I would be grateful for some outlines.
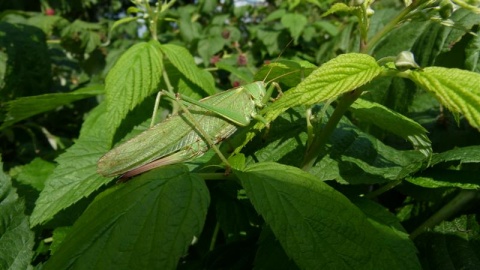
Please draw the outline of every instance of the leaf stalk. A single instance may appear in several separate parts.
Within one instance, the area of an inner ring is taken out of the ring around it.
[[[352,91],[344,94],[340,99],[333,113],[324,127],[320,132],[313,140],[311,145],[306,152],[302,166],[302,170],[309,170],[314,164],[318,156],[324,153],[326,144],[330,136],[333,132],[341,119],[350,106],[360,96],[363,91],[360,89],[356,89]]]

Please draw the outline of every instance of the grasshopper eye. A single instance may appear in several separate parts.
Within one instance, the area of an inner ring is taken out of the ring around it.
[[[395,62],[395,66],[398,70],[403,71],[410,69],[418,69],[421,67],[415,62],[413,53],[409,51],[403,51],[397,55]]]

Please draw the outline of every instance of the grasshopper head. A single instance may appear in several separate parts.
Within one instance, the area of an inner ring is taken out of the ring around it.
[[[263,99],[266,94],[265,82],[259,81],[243,86],[247,89],[246,90],[250,95],[252,99],[252,101],[255,105],[256,107],[260,107],[260,108],[264,106]]]

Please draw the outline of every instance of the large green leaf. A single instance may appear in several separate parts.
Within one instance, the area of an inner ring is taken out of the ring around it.
[[[403,247],[401,253],[398,248],[394,248],[387,242],[405,241],[405,237],[396,233],[391,233],[372,225],[364,214],[343,195],[311,175],[297,168],[273,163],[259,163],[249,167],[244,171],[235,171],[246,191],[247,195],[257,210],[264,218],[282,245],[285,251],[296,263],[301,269],[420,269],[413,246]]]
[[[177,45],[170,44],[160,45],[160,48],[165,55],[176,68],[192,82],[200,87],[206,94],[211,95],[215,94],[216,90],[214,86],[214,82],[213,78],[210,73],[197,67],[191,54],[184,48]]]
[[[109,115],[106,113],[105,102],[91,112],[83,125],[79,138],[74,145],[56,159],[58,165],[47,180],[43,189],[37,201],[36,206],[31,216],[31,220],[32,226],[42,223],[52,218],[55,214],[87,196],[112,179],[99,176],[96,171],[98,159],[109,149],[112,139],[112,135],[105,131],[104,127],[108,125],[110,121]]]
[[[163,55],[160,49],[160,46],[157,41],[149,41],[136,44],[127,50],[114,65],[106,77],[105,88],[107,107],[107,112],[110,118],[110,122],[105,126],[114,130],[118,127],[127,114],[131,110],[148,96],[159,89],[157,89],[162,75],[163,67],[162,61]]]
[[[3,171],[3,164],[0,159],[0,247],[0,269],[26,269],[30,264],[33,253],[32,249],[34,245],[34,234],[29,227],[28,217],[24,214],[25,208],[24,201],[18,197],[16,191],[12,186],[11,180]]]
[[[408,118],[377,103],[374,103],[363,99],[359,99],[354,103],[352,104],[350,108],[358,118],[363,121],[366,121],[390,132],[398,136],[411,142],[414,147],[427,157],[431,157],[432,153],[431,143],[427,135],[427,130],[416,122]]]
[[[7,112],[5,120],[0,129],[7,127],[17,122],[38,114],[54,109],[60,106],[68,104],[75,101],[101,94],[103,93],[103,86],[95,85],[79,89],[75,91],[67,93],[43,94],[45,95],[22,97],[14,100],[7,103]]]
[[[314,71],[294,89],[288,91],[277,101],[269,107],[266,116],[267,120],[272,120],[282,112],[291,107],[302,105],[311,105],[326,101],[339,95],[353,90],[367,83],[379,75],[383,68],[379,66],[374,58],[365,54],[351,53],[341,55],[324,64]]]
[[[453,112],[462,113],[473,127],[480,129],[480,87],[480,74],[464,70],[456,69],[451,69],[440,67],[429,67],[421,70],[413,70],[407,71],[408,77],[423,88],[434,93],[443,105]]]
[[[118,185],[100,194],[84,213],[77,221],[57,251],[45,265],[45,269],[78,269],[83,268],[106,269],[175,269],[179,260],[186,252],[194,237],[198,237],[202,230],[204,224],[209,203],[209,193],[204,181],[200,177],[190,174],[184,165],[175,165],[158,169],[147,173],[125,184]]]

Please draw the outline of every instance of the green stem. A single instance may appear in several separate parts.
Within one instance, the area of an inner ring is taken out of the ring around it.
[[[403,20],[406,16],[420,5],[422,1],[418,0],[415,0],[393,19],[383,27],[383,29],[378,32],[368,41],[367,45],[363,48],[362,52],[365,53],[369,53],[378,42],[385,36]]]
[[[459,194],[428,219],[410,234],[410,239],[415,239],[419,235],[443,221],[451,217],[460,210],[466,205],[470,202],[475,199],[479,196],[479,192],[472,190],[462,190]]]
[[[214,230],[211,241],[209,249],[209,251],[213,251],[215,247],[216,241],[220,228],[220,226],[218,222],[217,222],[215,227]]]
[[[375,190],[365,195],[365,198],[371,199],[375,198],[384,193],[392,189],[402,183],[401,179],[397,181],[394,181],[390,182]]]
[[[158,12],[156,12],[156,9],[154,10],[153,11],[149,3],[149,0],[144,0],[144,2],[148,15],[148,24],[151,36],[153,40],[157,40],[157,36],[156,31],[157,33],[157,21],[158,17],[157,16]]]
[[[164,69],[163,68],[162,77],[164,80],[167,87],[167,91],[173,95],[174,95],[174,89],[169,79],[169,77],[167,71]],[[176,102],[172,102],[172,114],[176,114],[178,112],[179,108],[178,104]]]
[[[356,89],[343,95],[333,113],[324,127],[318,135],[314,139],[311,145],[308,149],[304,158],[302,166],[302,170],[309,170],[314,164],[317,158],[320,154],[324,153],[326,144],[328,139],[335,129],[337,125],[343,116],[350,106],[361,94],[362,90]]]

